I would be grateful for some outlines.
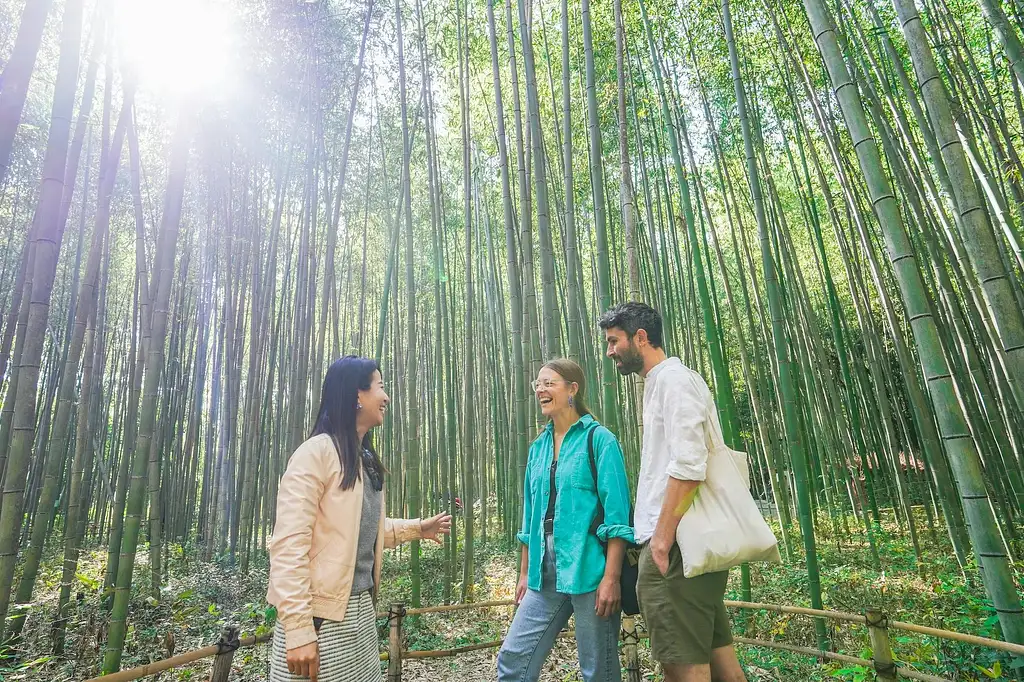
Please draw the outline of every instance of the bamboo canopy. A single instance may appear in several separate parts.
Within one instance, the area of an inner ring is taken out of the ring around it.
[[[0,640],[14,646],[43,622],[57,660],[75,664],[84,644],[76,626],[90,617],[104,635],[93,665],[115,674],[138,639],[142,605],[165,602],[177,554],[257,580],[263,575],[281,473],[314,422],[326,366],[347,353],[378,359],[392,400],[375,442],[388,470],[387,514],[410,519],[448,509],[455,521],[436,572],[418,542],[397,559],[408,574],[411,614],[436,585],[444,602],[471,603],[485,586],[492,549],[512,566],[522,517],[529,444],[545,424],[527,386],[546,360],[568,356],[584,367],[588,405],[622,442],[629,478],[635,482],[641,461],[643,380],[617,375],[595,319],[617,301],[644,300],[663,313],[666,351],[702,374],[713,389],[727,444],[749,454],[752,493],[776,525],[789,570],[799,572],[803,603],[783,613],[814,615],[813,650],[833,653],[824,613],[837,604],[822,557],[825,537],[864,546],[864,569],[881,581],[899,566],[898,542],[922,579],[951,566],[992,617],[977,629],[1024,647],[1024,618],[1018,586],[1024,510],[1024,18],[1020,4],[995,0],[615,0],[393,1],[121,3],[117,0],[20,0],[0,5]],[[739,623],[757,603],[758,571],[738,569]],[[103,564],[97,585],[83,571],[94,556]],[[950,548],[943,563],[929,546]]]

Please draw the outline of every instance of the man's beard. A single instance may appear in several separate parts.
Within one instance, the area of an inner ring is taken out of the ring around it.
[[[629,349],[618,356],[617,370],[624,376],[640,372],[643,368],[644,364],[643,358],[639,350],[631,345]]]

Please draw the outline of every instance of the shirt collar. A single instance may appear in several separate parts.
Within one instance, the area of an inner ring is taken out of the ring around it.
[[[586,428],[596,421],[593,416],[589,414],[581,416],[570,428],[569,432],[578,427]],[[549,420],[545,427],[545,431],[549,434],[553,434],[553,421]]]
[[[661,373],[667,367],[675,365],[681,365],[681,360],[676,357],[668,357],[656,365],[649,371],[646,378],[646,382],[650,382],[656,379],[657,375]]]

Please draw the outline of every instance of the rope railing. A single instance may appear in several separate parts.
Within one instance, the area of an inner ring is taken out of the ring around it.
[[[734,636],[735,643],[742,645],[791,652],[825,661],[834,661],[873,668],[879,680],[887,682],[902,678],[931,682],[952,682],[947,679],[896,665],[888,636],[889,630],[898,630],[992,649],[1015,655],[1024,655],[1024,645],[920,625],[890,620],[878,609],[868,609],[862,614],[753,602],[725,600],[726,607],[748,611],[763,611],[819,618],[868,626],[872,647],[872,660],[808,647],[778,642]],[[388,650],[381,653],[380,660],[388,663],[388,682],[402,682],[402,660],[430,659],[450,657],[470,652],[501,647],[503,640],[467,645],[445,650],[407,650],[402,648],[404,619],[413,616],[512,606],[516,601],[509,599],[466,604],[444,605],[408,609],[401,603],[392,604],[388,610],[376,614],[378,620],[387,619],[389,624]],[[272,639],[272,633],[265,633],[240,639],[237,626],[224,627],[220,641],[216,644],[127,670],[91,679],[85,682],[131,682],[210,657],[215,657],[209,682],[227,682],[235,650],[262,644]],[[649,634],[638,629],[632,617],[623,616],[620,637],[624,644],[623,651],[628,682],[639,682],[641,678],[636,644],[639,640],[648,638]],[[573,638],[576,632],[569,630],[559,633],[558,638]]]
[[[212,657],[223,660],[226,656],[229,663],[236,649],[250,647],[272,640],[272,633],[268,633],[237,639],[238,632],[237,627],[227,626],[222,633],[221,641],[216,644],[134,668],[120,671],[87,681],[101,680],[105,682],[130,682],[169,670],[181,667],[205,658]],[[233,639],[237,640],[237,647],[225,649],[225,644]]]
[[[791,652],[825,660],[831,660],[848,664],[870,667],[876,667],[875,661],[827,651],[812,648],[748,638],[734,635],[734,642],[750,646],[759,647]],[[898,667],[894,670],[900,677],[910,679],[919,680],[923,682],[951,682],[946,678],[938,677],[903,667]],[[894,678],[879,678],[883,679],[896,679]]]

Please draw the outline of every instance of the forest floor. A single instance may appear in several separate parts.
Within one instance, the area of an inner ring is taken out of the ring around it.
[[[913,549],[897,528],[884,523],[877,540],[885,571],[873,570],[863,533],[841,531],[834,534],[824,523],[817,539],[824,608],[855,613],[876,605],[893,619],[998,638],[998,624],[979,584],[963,578],[942,529],[929,533],[922,515],[923,572],[916,570]],[[148,553],[139,550],[123,667],[132,667],[167,657],[168,633],[173,633],[174,654],[214,643],[223,624],[238,623],[244,635],[267,631],[274,615],[264,601],[268,565],[263,557],[245,576],[223,559],[211,562],[198,561],[193,547],[171,546],[166,585],[158,602],[138,588],[149,584]],[[29,613],[20,665],[0,668],[0,680],[80,681],[97,674],[104,632],[100,598],[105,550],[84,552],[74,590],[65,654],[51,657],[51,629],[59,588],[60,559],[55,548],[42,568],[36,601]],[[893,645],[900,664],[956,681],[999,679],[1013,662],[975,647],[893,632]],[[407,649],[443,649],[500,639],[507,630],[514,610],[507,607],[429,615],[406,620]],[[738,647],[749,680],[873,680],[873,672],[856,666],[819,662],[803,656],[773,650]],[[808,605],[806,567],[801,554],[784,565],[752,565],[752,600],[765,603]],[[405,680],[428,682],[495,679],[496,650],[483,650],[445,659],[405,661]],[[476,601],[510,599],[516,580],[517,555],[505,541],[493,541],[476,549]],[[810,646],[815,646],[814,622],[806,617],[763,612],[750,615],[742,625],[734,612],[734,632],[743,628],[747,637]],[[408,549],[387,552],[379,611],[392,601],[409,601]],[[443,549],[424,543],[422,557],[423,605],[442,604],[445,569]],[[560,640],[548,659],[541,679],[545,682],[579,680],[575,648],[570,640]],[[864,627],[827,623],[832,650],[854,656],[871,657]],[[265,680],[269,644],[239,651],[234,658],[233,682]],[[166,681],[207,679],[210,662],[206,660],[155,678]],[[660,680],[643,641],[639,650],[645,680]],[[730,598],[740,599],[739,570],[731,575]],[[452,593],[458,596],[462,584],[455,582]],[[380,633],[386,638],[386,623],[380,621]]]

